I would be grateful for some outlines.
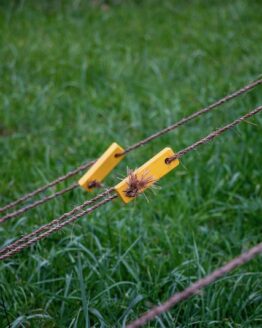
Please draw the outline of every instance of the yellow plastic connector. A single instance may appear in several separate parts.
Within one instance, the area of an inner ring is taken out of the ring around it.
[[[132,182],[132,179],[135,180],[133,184],[138,183],[138,189],[141,188],[138,192],[140,193],[149,187],[158,180],[175,168],[179,165],[179,160],[177,159],[168,164],[165,160],[170,157],[176,155],[170,147],[165,148],[142,166],[136,170],[114,187],[115,190],[120,197],[124,203],[128,203],[136,197],[132,194],[132,190],[130,190]]]
[[[123,152],[124,150],[123,148],[116,143],[113,143],[104,153],[91,167],[78,182],[80,186],[87,190],[87,191],[91,192],[94,187],[95,186],[100,184],[103,180],[117,165],[124,157],[123,155],[121,156],[116,157],[115,155]]]

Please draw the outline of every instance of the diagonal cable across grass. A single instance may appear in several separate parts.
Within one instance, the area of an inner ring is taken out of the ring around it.
[[[136,328],[140,327],[144,325],[158,316],[170,310],[174,306],[180,302],[186,300],[192,296],[198,294],[200,290],[206,287],[226,274],[230,272],[240,266],[248,262],[256,256],[262,253],[262,243],[259,243],[252,248],[240,255],[235,258],[205,277],[197,281],[187,288],[181,292],[176,293],[161,305],[155,307],[145,313],[139,318],[127,325],[126,328]]]
[[[171,131],[204,114],[239,96],[249,91],[254,88],[258,85],[262,83],[262,79],[260,79],[251,83],[232,93],[222,98],[210,105],[188,116],[183,118],[179,121],[174,124],[167,127],[146,138],[131,146],[126,149],[123,153],[119,153],[118,156],[122,156],[136,149],[141,147],[150,142]],[[71,177],[88,168],[96,162],[94,161],[87,163],[82,165],[74,170],[69,172],[65,175],[60,177],[52,182],[44,186],[39,188],[32,192],[21,197],[15,201],[1,208],[0,209],[0,213],[12,208],[24,201],[29,199],[51,187]],[[0,223],[2,223],[9,219],[14,218],[36,207],[69,191],[71,191],[79,187],[78,183],[74,183],[68,187],[49,196],[46,196],[41,199],[34,202],[16,211],[9,213],[4,216],[0,218]]]
[[[73,184],[66,188],[60,191],[53,193],[55,194],[50,195],[38,200],[33,203],[21,208],[15,212],[9,213],[6,215],[0,218],[0,223],[2,223],[9,219],[16,217],[42,204],[53,199],[62,195],[65,193],[73,190],[79,186],[78,183],[73,183]]]
[[[84,203],[78,206],[77,206],[70,211],[65,213],[59,217],[60,218],[55,219],[49,223],[42,226],[30,233],[22,237],[16,241],[11,244],[10,246],[6,246],[6,247],[0,250],[0,255],[5,253],[7,251],[11,250],[11,245],[13,249],[15,247],[16,247],[20,244],[27,241],[32,238],[39,234],[44,232],[51,228],[55,225],[60,223],[64,221],[71,216],[84,209],[88,206],[95,204],[98,201],[113,192],[113,188],[111,188],[98,195],[90,200],[85,201]]]
[[[69,212],[64,214],[59,218],[52,221],[48,224],[41,227],[34,231],[30,234],[26,235],[9,245],[0,250],[0,260],[7,258],[19,252],[25,248],[57,231],[61,229],[65,226],[75,221],[79,218],[94,211],[96,209],[100,207],[118,197],[118,196],[114,194],[109,196],[98,203],[89,208],[84,210],[85,207],[96,202],[98,200],[113,192],[113,187],[108,190],[100,194],[91,200],[85,202],[81,205],[76,207]],[[219,136],[226,131],[233,128],[240,123],[246,119],[250,118],[258,113],[262,110],[262,106],[259,106],[250,112],[244,115],[223,127],[216,130],[189,146],[185,148],[180,151],[173,157],[167,158],[166,161],[167,164],[174,160],[183,156],[187,153],[208,142]],[[77,213],[74,217],[70,215]],[[68,216],[70,218],[67,220]]]
[[[13,244],[9,245],[8,247],[9,251],[7,253],[3,253],[3,255],[0,255],[0,260],[2,260],[21,251],[25,248],[30,246],[31,245],[48,236],[54,232],[60,230],[65,226],[75,221],[79,218],[85,215],[90,213],[109,202],[118,197],[116,194],[109,196],[91,207],[78,213],[67,220],[63,221],[59,220],[54,223],[56,224],[52,224],[50,228],[47,230],[38,235],[37,235],[32,238],[27,238],[27,236],[21,237],[26,239],[25,240],[24,242],[13,248]],[[53,223],[55,221],[53,221],[49,223]]]
[[[8,204],[1,208],[0,209],[0,213],[12,208],[21,203],[43,192],[49,188],[50,188],[68,179],[85,170],[91,166],[95,163],[95,161],[91,161],[91,162],[86,163],[71,171],[70,171],[66,174],[41,187],[40,187],[33,191],[29,193],[24,195],[18,199]],[[73,187],[78,187],[78,184]],[[42,198],[45,199],[47,202],[46,198]],[[55,195],[53,198],[56,197]]]

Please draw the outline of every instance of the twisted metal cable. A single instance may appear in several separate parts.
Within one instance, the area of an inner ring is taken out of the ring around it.
[[[251,83],[236,91],[231,94],[224,97],[212,104],[207,107],[200,110],[194,113],[189,116],[182,119],[176,123],[156,133],[133,145],[127,148],[124,152],[117,154],[119,156],[126,154],[140,147],[161,136],[173,130],[197,117],[216,108],[225,103],[249,91],[254,88],[258,85],[262,83],[262,79],[260,79]],[[0,209],[0,213],[12,208],[24,201],[31,198],[36,195],[57,184],[73,176],[89,167],[94,164],[95,161],[93,161],[82,165],[74,170],[70,171],[65,175],[39,188],[34,191],[29,193],[10,203]],[[58,196],[57,195],[40,203],[39,205],[49,200]],[[11,212],[7,218],[11,218]]]
[[[196,142],[182,150],[176,153],[175,155],[171,157],[166,159],[166,163],[170,163],[178,158],[182,157],[182,156],[198,147],[199,146],[204,144],[219,136],[219,135],[223,133],[229,129],[231,129],[246,119],[258,113],[262,110],[262,106],[259,106],[259,107],[235,120],[231,123],[225,126],[214,131],[205,137]]]
[[[231,100],[249,91],[255,87],[260,84],[262,84],[262,79],[259,80],[255,81],[234,92],[233,93],[226,96],[215,102],[207,107],[195,112],[192,114],[188,116],[183,118],[175,124],[171,125],[164,129],[154,134],[135,144],[126,149],[121,153],[117,155],[120,156],[128,153],[136,149],[169,132],[188,122],[201,115],[210,111]]]
[[[86,163],[73,170],[49,183],[41,187],[40,187],[33,191],[29,193],[24,195],[18,199],[8,204],[1,208],[0,209],[0,213],[12,208],[24,201],[29,199],[33,197],[51,187],[62,182],[71,177],[88,168],[92,165],[93,165],[95,161],[91,161],[91,162]]]
[[[66,213],[61,217],[40,228],[28,235],[26,235],[13,243],[0,250],[0,260],[7,258],[16,253],[35,242],[51,234],[51,233],[60,229],[64,226],[74,221],[88,212],[88,208],[86,211],[80,213],[66,221],[64,219],[78,211],[82,209],[95,199],[97,200],[97,197],[103,197],[103,193],[93,199],[86,202],[74,209],[68,213]],[[170,161],[183,156],[190,151],[193,150],[200,145],[204,144],[209,141],[220,135],[224,132],[240,123],[245,119],[250,117],[256,114],[262,110],[262,106],[261,106],[248,113],[242,116],[231,123],[215,131],[207,136],[202,138],[198,141],[190,146],[180,151],[176,154],[174,158],[170,157],[171,158],[166,159],[167,165],[169,161]],[[116,194],[107,198],[111,200],[118,197]],[[109,193],[113,192],[114,188],[111,188],[104,193]],[[37,231],[42,232],[42,229],[46,231],[41,234],[37,237]],[[97,204],[104,204],[103,201]],[[30,239],[32,235],[35,238]],[[97,208],[96,205],[93,207]],[[47,226],[48,230],[46,230]]]
[[[65,226],[75,221],[79,218],[94,211],[96,209],[100,207],[118,197],[116,194],[114,194],[104,199],[100,202],[89,208],[79,213],[67,220],[62,222],[58,222],[54,225],[48,230],[30,239],[27,239],[24,243],[17,245],[19,246],[14,247],[13,248],[11,244],[9,247],[11,247],[10,251],[1,255],[0,256],[0,260],[2,260],[22,251],[24,248],[28,247],[34,243],[35,243],[44,238],[47,237],[54,232],[59,230],[63,228]]]
[[[15,248],[20,244],[24,242],[29,240],[39,234],[44,232],[44,231],[49,229],[53,226],[58,224],[62,222],[74,214],[82,210],[88,206],[93,204],[97,201],[112,193],[113,189],[114,188],[111,188],[101,193],[95,197],[90,200],[85,201],[84,203],[78,206],[77,206],[70,211],[63,214],[63,215],[58,218],[53,220],[49,223],[42,226],[30,233],[20,238],[11,244],[1,249],[0,250],[0,255],[10,251]]]
[[[262,253],[262,243],[260,243],[255,246],[242,254],[235,258],[205,277],[197,281],[183,291],[174,294],[174,295],[161,305],[155,307],[144,314],[139,318],[127,325],[126,328],[137,328],[142,326],[156,317],[163,313],[168,311],[175,305],[182,301],[186,300],[192,296],[198,294],[201,289],[209,285],[231,271],[240,266],[248,262],[256,256]]]
[[[48,201],[57,197],[78,187],[78,183],[73,183],[73,184],[66,188],[62,190],[38,200],[33,203],[26,206],[14,212],[8,214],[0,218],[0,223],[2,223],[9,219],[16,217]]]

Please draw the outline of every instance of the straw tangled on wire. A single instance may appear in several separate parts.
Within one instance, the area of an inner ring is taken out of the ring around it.
[[[124,155],[134,150],[171,131],[204,114],[241,95],[251,90],[262,83],[262,78],[249,84],[236,91],[231,94],[227,95],[210,105],[204,108],[199,110],[188,116],[183,118],[179,121],[174,124],[167,127],[138,142],[124,150],[124,152],[116,155],[120,156]],[[29,199],[43,192],[49,188],[58,184],[74,176],[94,164],[95,161],[91,161],[93,162],[86,163],[73,170],[49,183],[29,193],[24,195],[18,199],[0,208],[0,213],[12,208]],[[34,202],[33,203],[22,208],[17,211],[10,213],[0,219],[0,223],[24,213],[29,210],[34,208],[61,195],[78,187],[76,183],[58,192]],[[92,188],[99,187],[99,185],[95,183],[89,188],[94,187]]]

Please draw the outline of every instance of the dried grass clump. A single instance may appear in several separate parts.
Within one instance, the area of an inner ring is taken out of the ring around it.
[[[89,181],[88,188],[92,189],[95,188],[101,188],[102,186],[102,184],[98,181],[95,180],[90,182]]]
[[[127,185],[128,183],[128,188],[124,191],[127,197],[137,197],[148,185],[149,184],[156,182],[155,181],[152,176],[148,176],[148,172],[145,171],[140,177],[131,170],[128,170],[128,178]]]

